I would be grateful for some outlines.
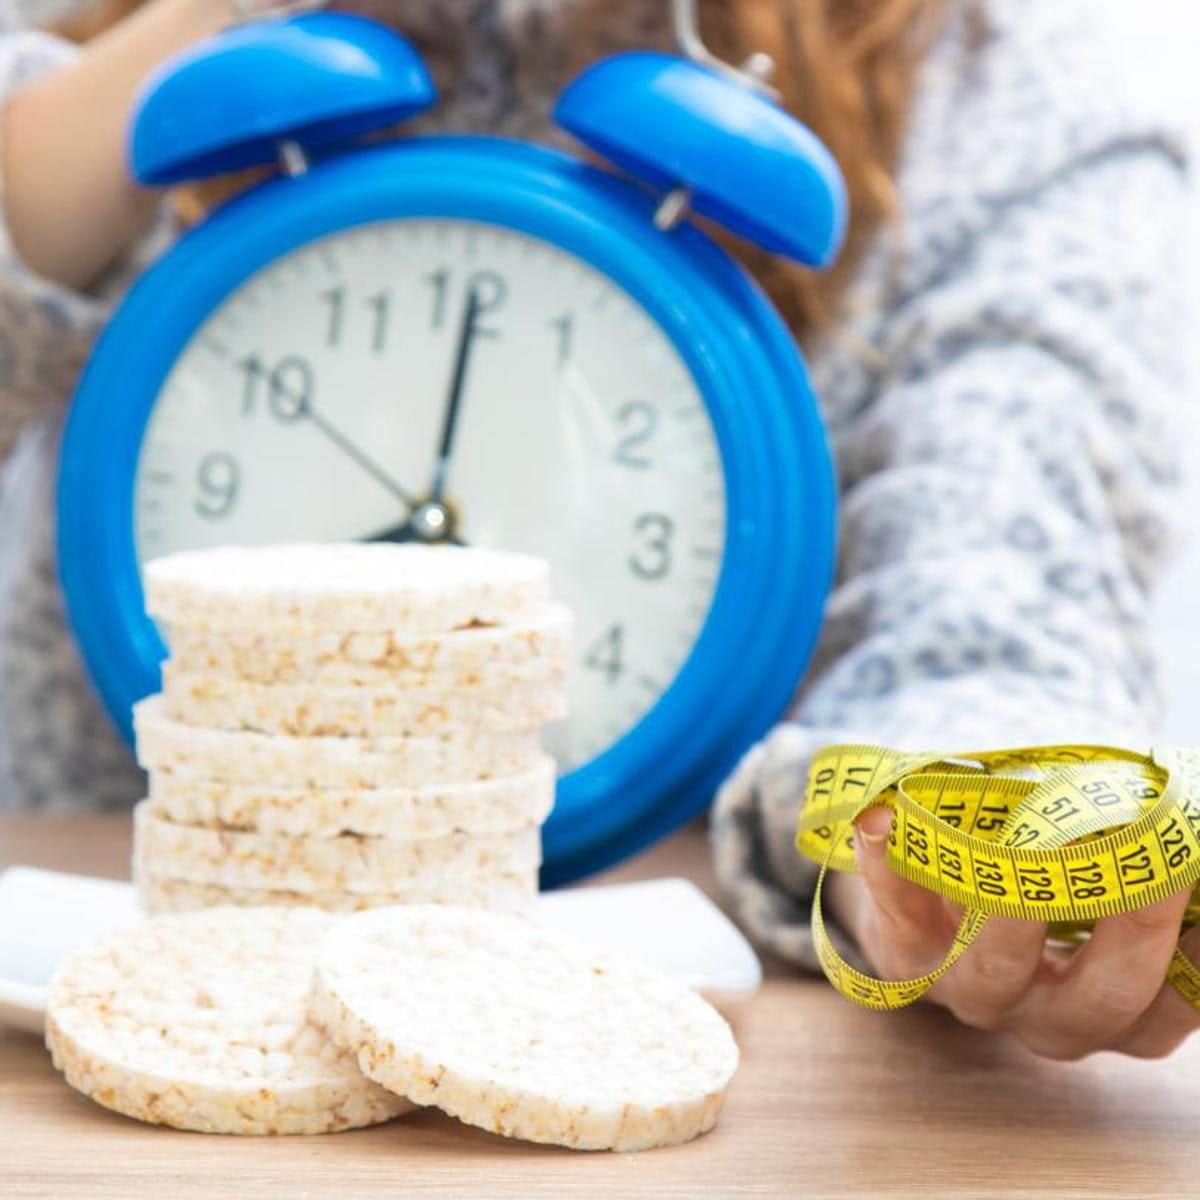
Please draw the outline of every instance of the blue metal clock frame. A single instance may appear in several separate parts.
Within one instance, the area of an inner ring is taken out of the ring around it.
[[[507,227],[560,246],[609,276],[649,312],[685,360],[704,398],[716,432],[726,479],[726,546],[713,604],[692,652],[666,692],[636,727],[593,760],[561,778],[556,806],[544,830],[544,884],[560,884],[617,862],[701,812],[722,776],[783,711],[812,650],[833,565],[835,484],[824,433],[802,361],[782,320],[747,274],[698,229],[686,223],[665,234],[652,225],[656,197],[632,184],[553,151],[493,138],[431,136],[330,155],[301,176],[268,182],[224,206],[184,238],[139,281],[108,326],[86,370],[65,427],[58,493],[58,553],[68,610],[93,680],[122,733],[130,739],[132,703],[159,687],[163,644],[145,612],[134,542],[134,484],[143,433],[166,375],[199,327],[231,292],[282,254],[353,225],[418,217],[452,218]]]

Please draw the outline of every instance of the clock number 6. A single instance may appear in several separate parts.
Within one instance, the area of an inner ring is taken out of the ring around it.
[[[664,514],[646,513],[639,516],[634,523],[634,531],[643,538],[643,544],[628,559],[629,568],[635,576],[644,580],[653,581],[661,579],[669,572],[671,564],[671,542],[674,531],[674,522]]]

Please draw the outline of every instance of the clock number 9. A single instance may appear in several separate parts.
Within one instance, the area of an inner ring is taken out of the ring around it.
[[[307,361],[297,356],[284,357],[273,369],[268,368],[257,354],[253,354],[238,362],[238,367],[245,372],[242,411],[245,416],[253,415],[257,408],[262,381],[266,380],[269,412],[282,423],[290,423],[309,415],[312,400],[313,384],[312,368]]]
[[[194,504],[195,511],[202,518],[215,521],[227,517],[236,503],[241,483],[241,469],[234,456],[226,452],[212,452],[201,459],[197,467],[196,480],[199,493]]]
[[[671,541],[674,531],[674,523],[666,514],[646,513],[639,516],[634,523],[634,531],[644,539],[636,553],[629,555],[628,564],[633,574],[643,580],[656,581],[666,576],[671,566]]]

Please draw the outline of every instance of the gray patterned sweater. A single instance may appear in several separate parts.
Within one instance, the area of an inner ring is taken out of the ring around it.
[[[750,752],[718,797],[712,828],[716,870],[735,913],[764,946],[812,967],[809,915],[813,872],[791,849],[808,756],[816,745],[849,738],[952,749],[1055,740],[1146,741],[1156,713],[1153,667],[1144,634],[1148,596],[1170,541],[1177,469],[1172,451],[1185,390],[1179,244],[1185,222],[1181,151],[1164,126],[1121,105],[1089,5],[1078,0],[962,0],[923,72],[900,182],[905,214],[900,252],[885,231],[860,267],[845,325],[810,357],[836,454],[843,493],[839,568],[819,650],[789,719]],[[90,693],[64,623],[52,555],[52,491],[57,430],[78,366],[116,294],[160,239],[149,239],[94,295],[74,295],[29,275],[9,246],[0,221],[0,765],[0,807],[128,805],[143,785]],[[568,59],[568,0],[381,0],[430,58],[444,97],[431,125],[553,140],[548,113]],[[24,28],[40,4],[59,11],[72,0],[0,0],[0,88],[4,93],[70,57],[68,46]],[[595,51],[669,43],[665,0],[616,0]]]

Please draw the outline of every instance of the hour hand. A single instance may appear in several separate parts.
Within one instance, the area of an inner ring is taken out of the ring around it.
[[[361,539],[366,542],[375,543],[403,543],[415,540],[415,536],[410,520],[405,522]]]

